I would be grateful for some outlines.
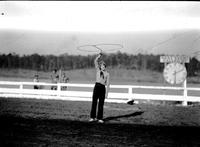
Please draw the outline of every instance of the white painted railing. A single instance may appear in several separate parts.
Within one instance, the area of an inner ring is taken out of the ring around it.
[[[28,82],[16,82],[4,81],[0,81],[0,97],[11,97],[26,98],[49,99],[59,99],[63,100],[82,101],[91,101],[92,93],[92,89],[94,86],[94,84],[83,84],[61,83],[56,84],[48,83],[44,83],[38,82],[40,83]],[[128,85],[110,85],[111,92],[109,92],[108,97],[108,99],[106,99],[106,102],[110,102],[123,103],[127,102],[128,99],[145,100],[154,100],[171,101],[196,102],[200,102],[200,94],[199,95],[195,96],[190,96],[188,95],[188,91],[196,91],[200,92],[200,88],[177,87],[155,86],[148,86]],[[169,90],[182,91],[182,95],[162,94],[163,89],[164,90]],[[70,90],[69,88],[74,88],[72,87],[81,88],[89,88],[91,89],[87,91],[79,90],[81,89],[75,90]],[[141,93],[143,94],[139,93],[134,89],[139,89],[148,90],[147,94]],[[127,89],[127,92],[117,92],[112,92],[112,89],[119,89],[119,91],[123,89]],[[34,84],[35,85],[39,85],[44,87],[41,89],[33,89]],[[151,94],[152,89],[153,90],[156,90],[161,91],[155,94]],[[57,90],[50,90],[51,85],[52,86],[57,86]],[[63,86],[67,86],[68,88],[67,90],[61,90],[62,85]],[[28,88],[24,88],[28,86],[30,87]]]

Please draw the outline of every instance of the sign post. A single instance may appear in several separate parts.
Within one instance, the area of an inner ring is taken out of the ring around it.
[[[166,68],[167,64],[172,63],[179,63],[185,66],[185,63],[189,63],[190,58],[188,56],[184,55],[168,55],[164,56],[160,56],[160,62],[165,64],[164,65]],[[183,107],[184,106],[187,106],[187,99],[186,101],[187,97],[187,79],[186,77],[183,83],[183,88],[184,88],[183,92],[183,96],[185,100],[185,101],[182,102]]]
[[[189,63],[189,59],[190,59],[188,56],[184,55],[167,55],[165,56],[160,56],[160,62],[163,63]]]

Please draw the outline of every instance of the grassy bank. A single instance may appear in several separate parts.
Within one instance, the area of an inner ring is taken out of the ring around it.
[[[151,147],[195,147],[200,146],[200,136],[198,135],[200,130],[200,119],[199,106],[189,107],[179,107],[170,105],[159,105],[143,104],[135,105],[117,104],[105,103],[104,116],[105,124],[91,123],[88,122],[90,111],[91,103],[89,102],[46,100],[24,99],[5,98],[0,98],[0,117],[1,121],[0,130],[1,141],[0,142],[1,146],[32,146],[36,147],[41,146],[53,146],[57,147],[61,146],[76,147]]]
[[[113,68],[115,69],[109,68],[108,70],[111,76],[111,83],[114,84],[134,84],[138,83],[139,84],[144,83],[142,84],[154,83],[160,85],[168,85],[164,80],[162,73],[153,71],[145,70],[135,70],[125,69]],[[22,69],[0,69],[0,80],[7,81],[33,81],[33,78],[35,74],[39,74],[40,81],[43,82],[50,82],[50,78],[51,72],[38,71]],[[79,82],[84,83],[93,83],[95,80],[95,69],[77,69],[75,70],[70,70],[64,71],[69,78],[71,83],[75,83]],[[199,84],[200,82],[200,78],[198,77],[189,77],[188,79],[188,83],[195,84]]]
[[[110,69],[112,68],[108,69],[108,70],[111,76],[111,82],[118,83],[122,83],[143,82],[147,82],[162,83],[163,81],[162,73],[161,73],[150,71],[144,70],[146,71],[139,70],[141,71],[136,70],[118,69]],[[51,72],[36,71],[32,70],[20,69],[1,69],[0,72],[0,76],[1,80],[7,80],[5,79],[20,81],[22,80],[27,81],[32,81],[34,76],[36,73],[39,74],[40,81],[49,81],[51,73]],[[70,70],[64,71],[70,79],[70,81],[74,82],[79,81],[87,82],[91,82],[95,81],[95,69],[77,69],[75,70]]]

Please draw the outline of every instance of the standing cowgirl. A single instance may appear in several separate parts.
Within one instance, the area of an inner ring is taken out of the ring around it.
[[[102,55],[102,53],[100,53],[96,58],[94,62],[96,70],[96,81],[93,92],[92,103],[90,117],[90,122],[95,121],[97,120],[99,123],[103,123],[103,113],[104,101],[106,97],[107,99],[109,88],[109,84],[110,86],[109,79],[109,74],[106,70],[106,65],[102,60],[100,63],[100,58]],[[98,109],[97,118],[96,116],[97,102],[98,104]],[[107,87],[107,88],[105,87],[106,85]]]

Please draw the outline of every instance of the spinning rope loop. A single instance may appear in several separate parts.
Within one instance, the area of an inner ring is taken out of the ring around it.
[[[197,52],[192,53],[190,57],[190,58],[194,58],[198,60],[200,63],[200,51],[195,51]]]
[[[95,44],[93,45],[85,45],[79,46],[78,45],[77,50],[87,52],[97,53],[101,52],[99,53],[104,52],[113,52],[118,51],[124,47],[120,44]]]

